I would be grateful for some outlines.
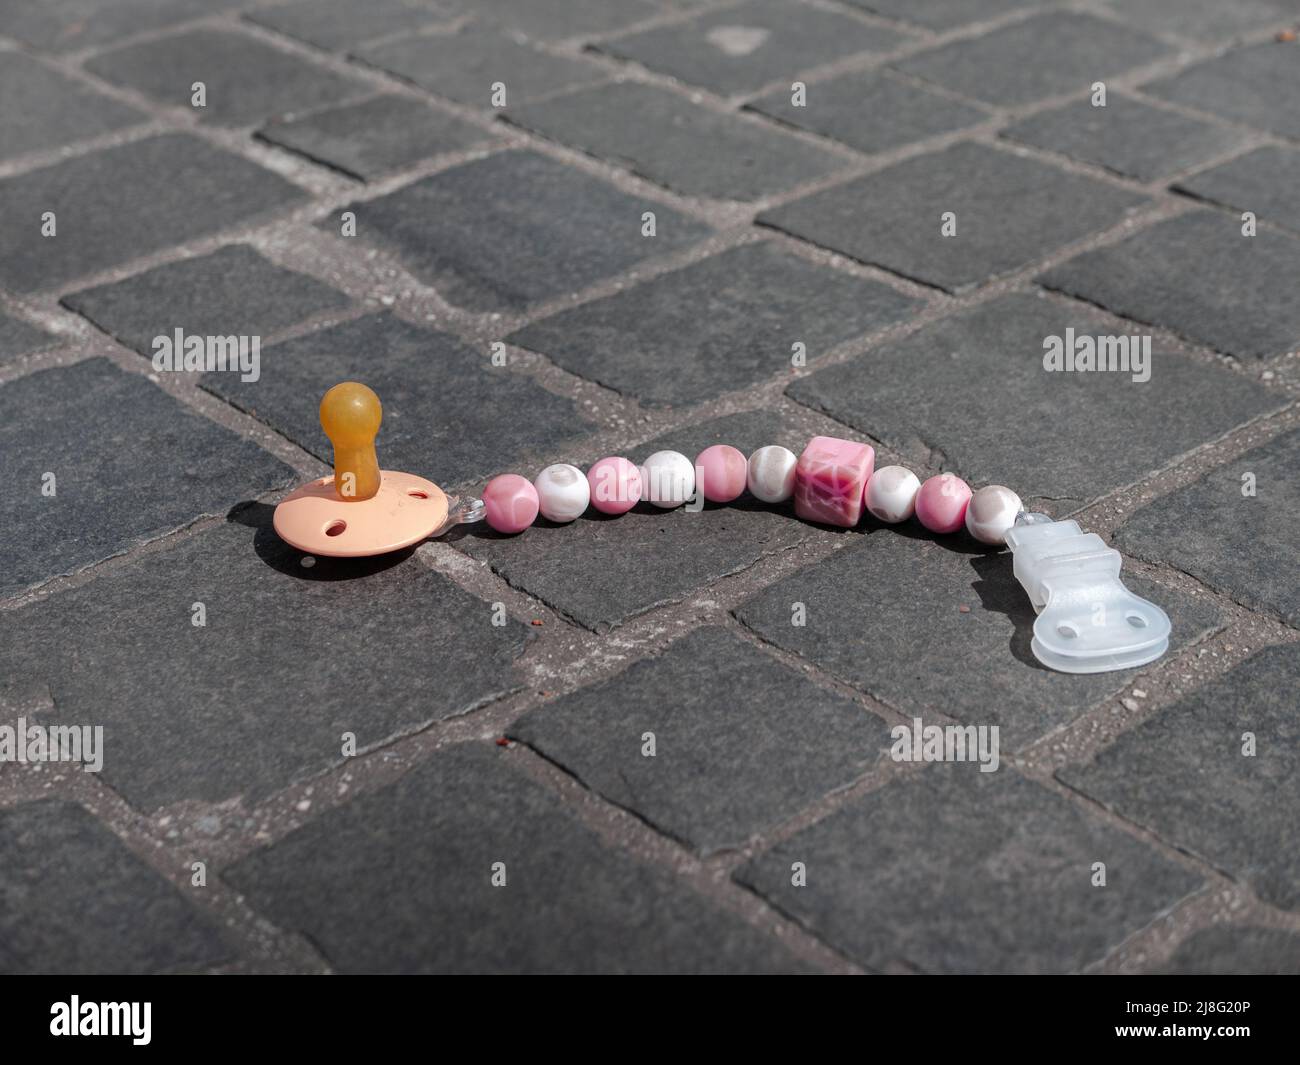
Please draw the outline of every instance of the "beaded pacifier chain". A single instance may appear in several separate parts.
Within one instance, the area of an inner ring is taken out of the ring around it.
[[[793,499],[795,514],[803,520],[852,528],[866,511],[890,525],[915,517],[928,531],[943,535],[964,529],[980,543],[1007,546],[1013,551],[1013,572],[1038,612],[1030,648],[1041,663],[1061,672],[1090,673],[1142,666],[1167,650],[1171,622],[1160,607],[1131,593],[1119,579],[1122,558],[1097,535],[1083,532],[1077,522],[1024,511],[1019,496],[1006,486],[992,485],[973,491],[962,479],[945,472],[922,482],[902,465],[874,469],[875,452],[871,445],[829,437],[813,437],[799,457],[779,445],[763,446],[748,457],[730,445],[712,445],[692,461],[677,451],[657,451],[639,467],[623,457],[600,458],[586,473],[564,462],[548,466],[532,482],[517,474],[500,474],[487,483],[481,499],[458,500],[421,476],[379,469],[374,443],[383,414],[377,395],[363,384],[347,381],[328,390],[319,406],[321,423],[334,448],[335,473],[297,488],[275,508],[274,529],[290,545],[317,556],[360,557],[392,552],[445,532],[455,525],[483,520],[501,534],[521,534],[541,515],[552,522],[573,522],[590,506],[607,515],[622,515],[642,500],[666,509],[681,506],[699,495],[716,504],[731,503],[747,490],[761,502],[776,504]]]

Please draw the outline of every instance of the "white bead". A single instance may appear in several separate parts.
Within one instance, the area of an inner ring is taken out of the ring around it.
[[[750,493],[762,502],[777,503],[790,499],[794,492],[798,459],[790,450],[778,445],[770,445],[759,448],[748,458],[747,485]]]
[[[695,469],[690,459],[678,452],[667,450],[652,454],[640,469],[642,481],[643,498],[664,509],[677,507],[691,499],[695,491]]]
[[[574,465],[559,463],[546,467],[533,482],[538,495],[540,513],[546,518],[554,522],[564,523],[572,521],[583,514],[590,502],[590,486],[585,474]]]
[[[899,523],[914,515],[916,498],[920,488],[920,481],[914,473],[903,466],[891,465],[875,470],[868,481],[865,496],[865,503],[869,512],[879,520],[888,523]]]
[[[978,541],[989,544],[1004,544],[1006,533],[1014,526],[1016,517],[1023,508],[1021,499],[1014,491],[1002,485],[989,485],[981,488],[974,492],[968,505],[965,521],[968,532]]]

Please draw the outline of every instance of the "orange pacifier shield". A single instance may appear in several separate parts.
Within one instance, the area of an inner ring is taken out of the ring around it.
[[[359,382],[344,382],[328,390],[320,405],[320,422],[334,449],[334,474],[299,487],[276,506],[273,526],[280,537],[293,546],[314,555],[345,557],[369,556],[401,549],[427,538],[446,522],[449,500],[436,484],[412,474],[379,469],[374,442],[382,420],[382,408],[376,393]]]

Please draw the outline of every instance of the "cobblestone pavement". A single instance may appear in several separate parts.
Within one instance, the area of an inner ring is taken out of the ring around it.
[[[289,0],[0,0],[0,724],[103,726],[102,772],[63,763],[0,763],[0,969],[8,971],[1300,971],[1300,183],[1300,3],[1295,0]],[[1123,551],[1126,578],[1173,618],[1171,653],[1142,670],[1079,677],[1045,671],[1028,651],[1033,612],[1002,553],[909,526],[828,530],[757,502],[538,526],[510,540],[476,525],[381,560],[304,562],[270,531],[273,503],[331,461],[315,408],[324,389],[349,377],[369,382],[385,403],[380,461],[471,493],[494,473],[710,444],[802,446],[814,434],[870,439],[884,463],[1013,486],[1031,507],[1078,520]],[[890,730],[915,719],[1001,728],[1001,767],[895,762]],[[1152,337],[1152,376],[1044,372],[1043,340],[1069,330]],[[154,337],[261,336],[261,374],[154,372]]]

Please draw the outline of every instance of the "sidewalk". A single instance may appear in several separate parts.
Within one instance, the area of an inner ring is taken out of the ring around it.
[[[1030,0],[124,0],[89,14],[82,0],[0,0],[0,736],[4,726],[103,726],[103,769],[0,761],[0,971],[1300,972],[1300,47],[1296,1]],[[476,524],[392,557],[305,560],[270,529],[275,502],[331,467],[316,407],[328,386],[364,380],[384,402],[380,463],[474,495],[493,474],[720,444],[801,448],[814,434],[869,440],[884,464],[1011,486],[1031,509],[1075,519],[1123,552],[1125,580],[1173,620],[1170,654],[1142,670],[1074,677],[1045,670],[1028,650],[1034,614],[1004,551],[869,519],[852,531],[814,526],[759,501],[538,525],[513,539]],[[893,760],[891,729],[915,721],[1000,729],[999,769]],[[1044,340],[1074,335],[1151,338],[1150,375],[1044,370]],[[257,373],[155,371],[155,337],[258,338]]]

